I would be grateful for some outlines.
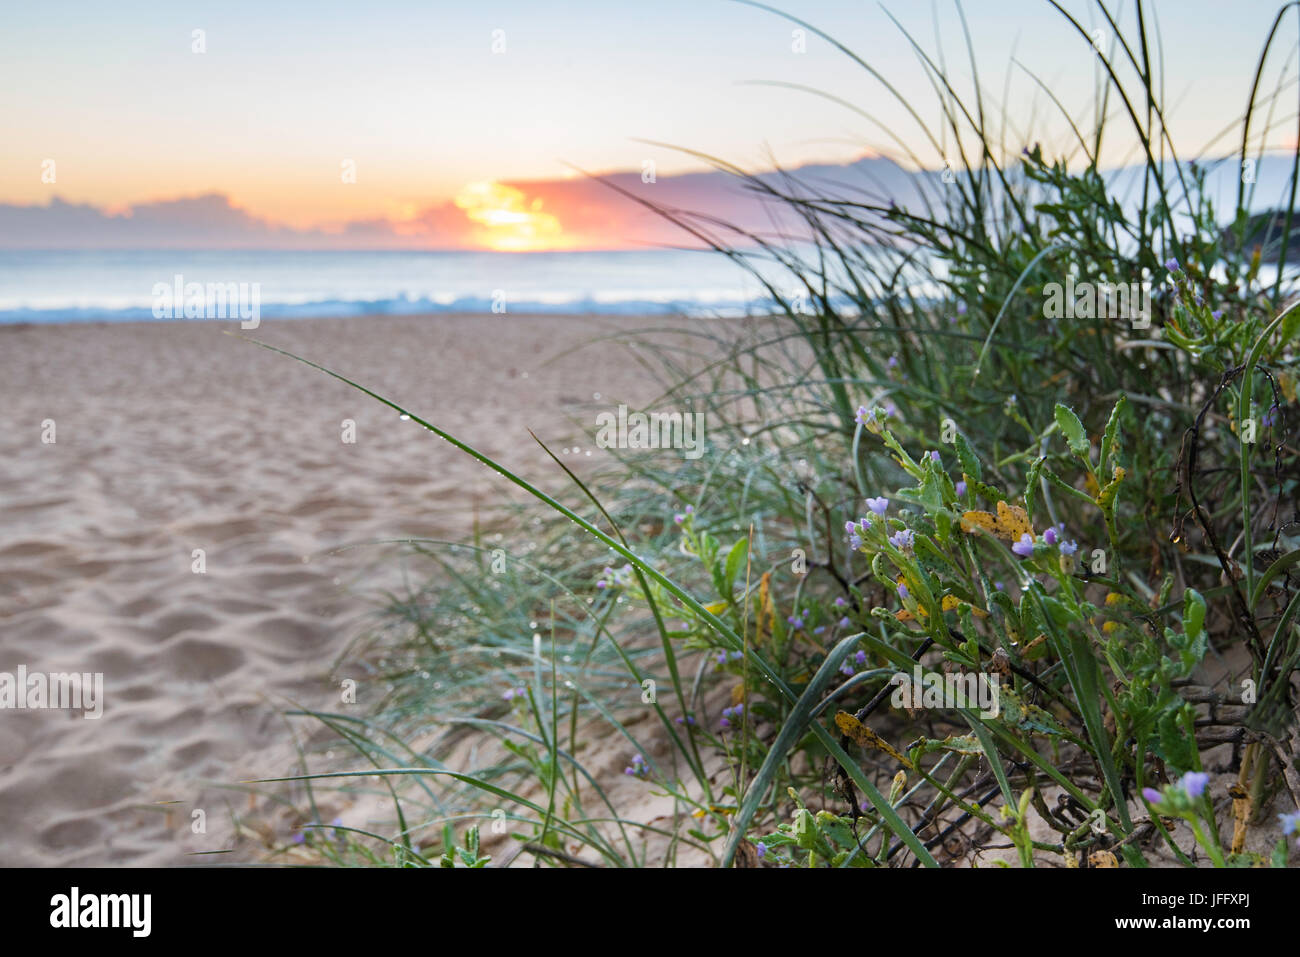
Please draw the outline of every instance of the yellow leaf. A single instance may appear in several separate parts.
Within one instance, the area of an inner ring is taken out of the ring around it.
[[[1291,373],[1281,372],[1277,376],[1280,390],[1287,402],[1295,402],[1297,393],[1297,377]]]
[[[971,532],[977,528],[981,528],[1005,540],[1014,542],[1019,540],[1025,534],[1034,535],[1026,510],[1019,506],[1009,505],[1004,501],[998,501],[996,515],[983,511],[966,511],[962,516],[962,527],[964,531]]]
[[[745,700],[746,692],[744,683],[740,682],[733,686],[731,693],[731,697],[733,705],[740,704]]]
[[[843,711],[838,711],[835,716],[835,722],[840,731],[854,742],[860,746],[880,750],[888,754],[909,769],[914,768],[910,760],[885,741],[871,729],[860,722],[855,716]]]

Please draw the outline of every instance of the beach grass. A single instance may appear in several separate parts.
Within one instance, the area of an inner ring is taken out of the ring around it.
[[[554,495],[383,395],[383,384],[343,381],[429,430],[528,494],[473,541],[412,543],[429,565],[429,581],[391,599],[385,628],[354,652],[385,677],[386,699],[368,715],[312,713],[355,749],[355,769],[307,771],[283,781],[380,793],[392,808],[390,830],[345,830],[313,844],[335,863],[478,866],[526,860],[540,866],[943,866],[971,860],[1054,866],[1285,865],[1300,795],[1294,719],[1300,600],[1291,575],[1300,559],[1295,271],[1287,255],[1300,150],[1290,154],[1290,197],[1260,237],[1246,170],[1255,168],[1294,81],[1273,77],[1286,7],[1265,31],[1257,75],[1222,159],[1240,183],[1234,210],[1212,208],[1205,149],[1184,162],[1166,130],[1158,30],[1138,3],[1128,25],[1098,5],[1111,40],[1093,51],[1100,77],[1092,120],[1074,119],[1036,78],[1072,132],[1061,146],[1042,145],[978,84],[964,91],[938,55],[899,28],[933,79],[934,104],[904,103],[936,157],[912,157],[922,179],[926,208],[900,208],[881,195],[824,195],[792,180],[787,187],[714,161],[806,227],[761,235],[659,209],[696,240],[754,269],[772,308],[746,321],[681,323],[696,349],[628,331],[654,351],[666,388],[656,407],[705,416],[706,454],[621,449],[597,477],[580,478],[550,449],[569,490]],[[996,688],[998,709],[896,694],[916,669]],[[1132,141],[1144,172],[1125,184],[1108,180],[1096,163],[1112,137]],[[1059,300],[1066,286],[1132,290],[1122,310]],[[892,91],[869,61],[802,20],[765,8],[825,38]],[[1085,49],[1094,34],[1058,7]]]

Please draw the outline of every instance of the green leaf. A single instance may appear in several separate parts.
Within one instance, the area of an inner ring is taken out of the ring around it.
[[[1184,592],[1183,624],[1185,633],[1190,642],[1196,642],[1202,631],[1207,608],[1204,598],[1195,589],[1189,588]]]
[[[981,467],[978,459],[964,435],[959,432],[955,438],[955,444],[958,460],[962,470],[970,479],[979,480],[981,476]]]
[[[1195,759],[1191,740],[1185,733],[1179,718],[1179,710],[1171,710],[1163,713],[1158,720],[1157,727],[1160,755],[1167,763],[1180,772],[1194,767]]]
[[[1121,394],[1112,411],[1103,435],[1100,452],[1099,468],[1103,473],[1113,468],[1118,462],[1110,459],[1118,460],[1120,450],[1120,446],[1118,433],[1120,418],[1127,405],[1127,395]]]
[[[726,560],[724,578],[725,586],[722,597],[728,600],[732,599],[736,578],[747,554],[748,542],[747,537],[742,537],[732,547]]]
[[[1086,463],[1088,462],[1089,444],[1086,432],[1080,420],[1072,410],[1058,402],[1055,406],[1055,416],[1057,424],[1065,437],[1072,452]]]

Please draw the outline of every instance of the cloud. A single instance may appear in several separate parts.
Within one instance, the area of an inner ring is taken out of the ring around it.
[[[44,205],[0,204],[0,249],[336,249],[463,248],[514,249],[551,248],[634,248],[650,245],[700,245],[685,232],[644,204],[654,204],[687,215],[695,223],[722,219],[744,230],[770,233],[791,230],[800,225],[785,208],[765,202],[733,176],[717,171],[661,177],[646,183],[640,173],[616,173],[604,177],[470,184],[453,200],[429,203],[407,218],[367,217],[328,227],[300,229],[272,221],[234,204],[228,195],[216,192],[135,204],[119,212],[53,197]],[[906,190],[909,175],[888,160],[871,159],[843,166],[808,166],[794,172],[800,181],[863,196],[870,192],[872,178],[889,180],[888,190]],[[758,181],[780,188],[790,188],[782,173],[765,173]]]
[[[45,205],[0,204],[0,249],[618,249],[659,245],[700,246],[700,241],[649,207],[664,209],[720,239],[736,243],[746,235],[801,236],[808,227],[789,204],[772,201],[766,192],[841,201],[837,209],[869,222],[879,215],[872,211],[892,204],[920,212],[928,201],[940,209],[943,185],[937,172],[912,173],[886,158],[868,157],[845,165],[811,164],[789,171],[762,172],[747,180],[718,170],[652,178],[633,171],[565,179],[470,183],[452,200],[431,202],[405,217],[365,217],[326,227],[298,229],[255,215],[219,192],[136,204],[119,213],[54,197]],[[1273,156],[1260,163],[1253,208],[1263,208],[1283,197],[1289,163]],[[1212,164],[1208,184],[1219,208],[1231,208],[1239,182],[1232,163]],[[1133,193],[1131,179],[1142,175],[1139,167],[1107,173],[1108,181],[1120,195]]]

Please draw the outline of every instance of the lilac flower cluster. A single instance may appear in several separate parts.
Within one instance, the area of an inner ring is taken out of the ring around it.
[[[865,651],[860,650],[855,653],[852,663],[847,661],[841,666],[840,671],[847,676],[852,677],[860,669],[866,666],[867,658]]]
[[[1300,811],[1289,813],[1283,813],[1278,815],[1279,821],[1282,827],[1284,836],[1289,836],[1295,834],[1300,835]],[[1300,837],[1297,840],[1297,847],[1300,847]]]
[[[720,727],[724,729],[729,729],[732,725],[733,721],[739,723],[742,719],[744,711],[744,704],[742,703],[731,707],[723,709],[719,723]]]
[[[633,571],[633,567],[630,563],[617,570],[610,567],[604,568],[602,572],[603,577],[596,582],[596,588],[602,590],[612,587],[622,587],[629,584]]]
[[[1077,541],[1064,541],[1064,525],[1058,525],[1045,530],[1042,537],[1043,544],[1052,547],[1056,547],[1063,556],[1072,556],[1078,551]],[[1022,558],[1028,558],[1033,556],[1035,544],[1035,539],[1028,533],[1024,533],[1011,547],[1012,552]]]
[[[643,755],[636,753],[631,760],[631,765],[625,768],[625,775],[646,779],[649,775],[650,769]]]
[[[886,418],[896,416],[898,412],[897,407],[892,401],[886,400],[883,406],[875,406],[869,407],[865,405],[859,406],[855,416],[857,424],[874,433],[879,433]]]
[[[1188,772],[1173,786],[1176,791],[1181,791],[1187,798],[1198,799],[1203,795],[1209,782],[1209,774],[1204,772]],[[1142,790],[1143,797],[1150,803],[1159,805],[1166,797],[1161,791],[1148,787]]]

